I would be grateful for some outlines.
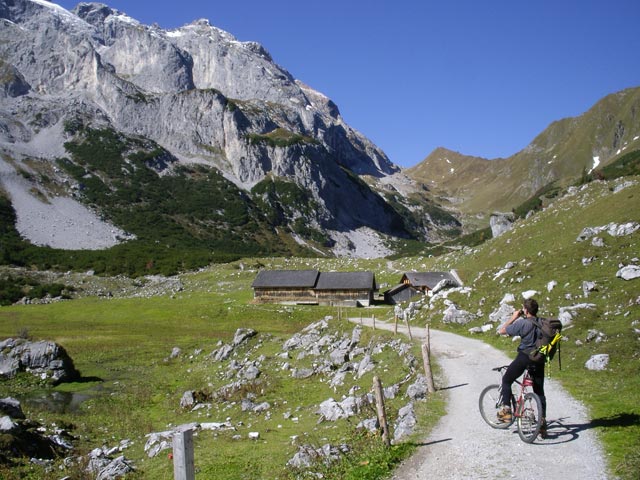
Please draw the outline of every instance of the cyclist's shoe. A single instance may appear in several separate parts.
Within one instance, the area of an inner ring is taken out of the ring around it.
[[[547,423],[545,419],[544,418],[540,429],[539,434],[542,439],[546,439],[548,435],[547,428]]]
[[[498,421],[502,423],[506,423],[511,422],[512,418],[512,413],[511,408],[504,406],[497,412],[497,417]]]

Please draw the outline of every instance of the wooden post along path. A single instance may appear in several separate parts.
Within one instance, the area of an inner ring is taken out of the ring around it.
[[[373,381],[373,385],[375,397],[377,413],[379,423],[382,430],[382,438],[384,443],[386,447],[390,447],[390,440],[388,424],[384,404],[384,397],[382,387],[380,380],[377,376],[374,376]]]
[[[193,430],[189,429],[177,431],[173,437],[173,453],[174,475],[174,480],[195,480],[194,454],[193,435]]]
[[[434,393],[435,389],[431,367],[430,358],[430,334],[429,327],[427,324],[426,331],[426,335],[425,340],[421,347],[426,380],[427,384],[427,389],[429,393]]]

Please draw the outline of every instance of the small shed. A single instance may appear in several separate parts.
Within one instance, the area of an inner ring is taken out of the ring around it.
[[[315,289],[317,302],[322,305],[365,306],[370,306],[373,302],[374,294],[378,289],[373,272],[320,272]]]
[[[450,272],[406,272],[401,279],[401,284],[406,284],[421,292],[426,293],[432,290],[442,281],[446,281],[449,286],[460,287],[462,283],[456,273],[454,271]]]
[[[254,300],[258,303],[317,303],[314,288],[317,282],[319,275],[319,270],[260,270],[252,285],[254,292]]]
[[[408,284],[400,284],[395,286],[384,292],[384,300],[385,304],[395,305],[400,303],[409,301],[415,296],[421,293],[420,291]]]

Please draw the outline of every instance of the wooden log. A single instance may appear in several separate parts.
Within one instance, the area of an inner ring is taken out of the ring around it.
[[[384,443],[386,447],[390,447],[390,440],[389,431],[385,408],[384,403],[384,397],[381,383],[380,379],[376,376],[374,376],[373,381],[373,385],[375,397],[378,420],[382,431],[382,438]]]
[[[427,383],[427,389],[429,393],[434,393],[435,391],[429,355],[429,349],[427,344],[422,344],[423,365],[424,363],[425,376]]]

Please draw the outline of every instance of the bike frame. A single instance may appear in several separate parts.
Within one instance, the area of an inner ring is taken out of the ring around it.
[[[515,417],[520,417],[522,416],[524,401],[524,396],[529,390],[533,391],[533,380],[527,368],[524,373],[521,381],[517,379],[513,382],[520,386],[519,393],[516,399],[515,395],[513,398],[516,408],[512,409]],[[501,367],[504,368],[506,371],[506,367]],[[502,377],[503,372],[501,372]]]

